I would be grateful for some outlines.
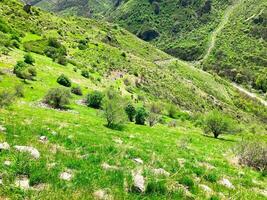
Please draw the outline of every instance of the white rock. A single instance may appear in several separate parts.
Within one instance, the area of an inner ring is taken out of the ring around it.
[[[170,173],[161,168],[157,168],[159,169],[153,169],[152,171],[155,175],[159,175],[168,176],[170,175]]]
[[[133,159],[136,163],[141,164],[143,164],[143,160],[142,160],[139,158],[135,158]]]
[[[132,175],[134,183],[134,189],[138,191],[139,192],[144,192],[145,190],[145,181],[143,176],[142,175],[142,170],[137,170],[139,171],[132,172]]]
[[[120,139],[113,139],[114,142],[118,144],[123,144],[123,141]]]
[[[11,165],[11,161],[7,160],[5,162],[4,160],[4,165],[9,166]]]
[[[17,178],[15,182],[15,185],[20,188],[26,190],[30,188],[29,181],[30,180],[26,177],[19,177],[21,178]]]
[[[6,130],[6,128],[4,126],[0,125],[0,132],[5,132]]]
[[[199,185],[201,189],[207,193],[212,193],[213,191],[211,188],[206,185],[202,184]]]
[[[60,179],[67,181],[69,181],[73,178],[73,174],[69,171],[67,171],[60,174]]]
[[[39,139],[40,142],[44,143],[48,141],[48,138],[45,136],[40,136]]]
[[[233,185],[228,179],[224,178],[223,179],[219,181],[219,185],[220,184],[230,189],[235,189],[235,187]]]
[[[260,194],[266,197],[267,197],[267,190],[260,190]]]
[[[3,181],[0,177],[0,185],[3,185]]]
[[[111,200],[112,198],[107,192],[106,190],[98,190],[94,192],[93,195],[95,199],[102,200]]]
[[[36,159],[38,159],[40,156],[40,154],[38,150],[32,147],[26,146],[16,146],[18,145],[14,146],[14,147],[17,151],[22,152],[28,153],[33,157]]]
[[[104,170],[117,170],[120,169],[116,166],[112,166],[106,163],[104,163],[101,165]]]
[[[0,150],[9,150],[10,149],[10,145],[6,142],[2,143],[0,143]]]
[[[50,133],[55,136],[57,135],[57,132],[53,131]]]

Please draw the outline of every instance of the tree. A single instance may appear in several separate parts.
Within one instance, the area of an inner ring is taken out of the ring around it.
[[[104,97],[102,93],[98,91],[93,91],[93,92],[87,95],[87,105],[90,107],[98,109],[100,108],[102,103],[103,97]]]
[[[71,95],[69,90],[64,88],[54,88],[50,89],[44,98],[43,102],[53,107],[54,108],[65,108],[70,102]]]
[[[18,61],[14,67],[13,71],[15,75],[19,78],[24,79],[25,82],[26,79],[30,80],[34,80],[34,78],[37,74],[36,70],[34,69],[36,68],[31,67],[26,63],[22,61]]]
[[[136,110],[134,106],[130,103],[126,105],[128,106],[125,107],[125,111],[128,117],[129,121],[133,122],[134,120],[134,118],[136,114]]]
[[[141,108],[137,108],[135,119],[136,120],[136,124],[143,125],[145,125],[146,118],[147,118],[149,114],[144,107],[139,107]]]
[[[218,136],[225,133],[229,133],[231,130],[231,126],[232,122],[230,118],[224,115],[220,112],[216,110],[214,110],[209,113],[208,114],[205,119],[205,124],[204,131],[207,133],[212,132],[215,138],[218,138]]]
[[[33,65],[35,63],[35,59],[33,58],[31,54],[28,53],[24,55],[24,62],[28,64]]]
[[[125,122],[127,117],[123,108],[124,108],[124,100],[118,93],[118,92],[112,89],[113,90],[109,90],[105,96],[103,107],[104,112],[107,122],[107,127],[114,129],[121,129]]]
[[[71,87],[71,82],[69,78],[63,74],[62,74],[58,77],[57,82],[61,85],[62,85],[66,87]]]

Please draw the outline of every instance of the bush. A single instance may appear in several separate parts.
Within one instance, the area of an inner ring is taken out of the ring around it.
[[[134,118],[136,114],[136,110],[134,106],[130,103],[125,107],[125,111],[128,117],[129,121],[133,122],[134,120]]]
[[[64,88],[52,88],[54,89],[50,89],[47,94],[44,98],[43,102],[49,105],[54,108],[65,108],[70,102],[70,98],[71,96],[69,90]]]
[[[237,147],[235,151],[237,156],[238,156],[240,164],[249,166],[261,171],[267,172],[267,144],[259,141],[242,141]]]
[[[34,80],[34,78],[37,74],[36,70],[34,69],[36,68],[30,67],[29,66],[29,65],[22,61],[18,61],[16,65],[14,66],[13,73],[16,74],[17,77],[25,80],[27,79],[30,80]]]
[[[95,91],[90,94],[88,94],[87,99],[87,105],[90,107],[98,109],[101,107],[102,102],[103,98],[103,94],[102,93],[98,91]]]
[[[36,62],[35,61],[31,54],[27,53],[29,54],[25,54],[24,57],[24,62],[28,64],[32,65]]]
[[[68,77],[63,74],[59,76],[57,80],[57,84],[58,82],[59,84],[64,86],[67,87],[71,87],[71,81]]]
[[[60,48],[62,46],[60,42],[55,38],[52,38],[52,37],[48,39],[48,45],[55,48]]]
[[[159,115],[154,113],[150,113],[147,120],[148,120],[149,126],[151,127],[157,124],[160,118],[160,116]]]
[[[81,88],[78,86],[74,87],[72,87],[71,91],[74,95],[75,94],[79,96],[82,96],[83,94]]]
[[[225,133],[229,133],[231,130],[231,125],[232,123],[230,118],[220,113],[220,112],[216,110],[209,112],[205,120],[205,124],[204,131],[207,133],[213,133],[214,137],[217,138],[218,138],[218,136]]]
[[[153,102],[150,106],[150,112],[157,114],[161,114],[162,110],[162,106],[160,104]]]
[[[177,112],[177,108],[172,104],[168,106],[168,111],[167,109],[168,115],[171,119],[172,118],[176,118]]]
[[[66,57],[65,56],[61,56],[59,57],[57,63],[58,61],[58,64],[66,66],[68,63],[68,61]]]
[[[86,78],[89,78],[90,75],[88,70],[82,70],[81,75]]]
[[[9,91],[6,90],[2,91],[0,93],[0,108],[8,106],[12,104],[15,98],[14,99],[14,95]]]
[[[122,129],[123,126],[126,120],[126,115],[124,109],[123,110],[124,106],[123,107],[124,102],[123,98],[117,92],[113,90],[109,90],[106,95],[104,100],[103,107],[104,112],[107,122],[107,127],[114,129]]]
[[[15,96],[20,97],[24,97],[25,96],[24,93],[24,89],[23,85],[16,85],[15,88]]]
[[[143,125],[145,125],[146,118],[147,118],[149,114],[148,113],[144,107],[141,107],[137,109],[135,119],[136,120],[136,124]]]

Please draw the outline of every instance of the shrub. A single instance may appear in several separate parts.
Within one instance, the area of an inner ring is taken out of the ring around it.
[[[167,109],[168,115],[170,118],[175,118],[177,113],[177,108],[172,104],[168,106],[168,111]]]
[[[218,138],[218,136],[225,133],[229,133],[231,130],[231,119],[228,117],[220,113],[220,112],[216,110],[209,112],[205,120],[205,124],[204,131],[207,133],[212,132],[215,138]]]
[[[74,87],[72,87],[71,91],[74,95],[75,94],[79,96],[82,96],[83,95],[82,92],[81,88],[78,86]]]
[[[26,63],[22,61],[18,61],[16,65],[14,66],[13,73],[16,74],[17,77],[25,80],[27,79],[30,80],[34,80],[34,78],[37,74],[36,70],[32,67],[28,67],[30,66],[26,64]]]
[[[133,122],[134,120],[134,118],[136,114],[136,110],[134,106],[130,103],[126,105],[128,106],[125,107],[125,111],[128,117],[129,121]]]
[[[93,92],[89,94],[88,93],[87,100],[87,105],[90,107],[98,109],[101,107],[102,102],[103,98],[103,94],[102,93],[98,91],[95,91]]]
[[[14,99],[14,95],[9,91],[6,90],[2,91],[0,93],[0,106],[1,108],[4,107],[8,106],[12,104],[15,98]]]
[[[54,89],[50,89],[44,98],[44,103],[45,103],[49,105],[54,108],[65,108],[70,102],[70,98],[71,96],[69,90],[64,88],[52,88]]]
[[[120,130],[123,126],[126,120],[126,115],[123,108],[124,101],[122,97],[117,92],[113,90],[109,90],[106,95],[104,100],[103,107],[104,112],[107,122],[107,127],[114,129],[118,129]]]
[[[35,61],[31,54],[27,53],[29,54],[25,54],[24,57],[24,62],[28,64],[32,65],[36,62]]]
[[[15,88],[15,96],[20,97],[24,97],[25,96],[24,93],[24,89],[23,85],[16,85]]]
[[[135,119],[136,120],[136,124],[143,125],[144,125],[147,117],[148,117],[148,113],[144,107],[139,107],[141,108],[137,108]]]
[[[55,38],[52,37],[48,39],[48,45],[55,48],[60,48],[62,46],[60,42]]]
[[[86,78],[89,78],[90,75],[88,70],[82,70],[81,73],[82,76]]]
[[[150,112],[157,114],[161,114],[162,110],[162,106],[160,104],[153,102],[150,106]]]
[[[237,155],[239,159],[239,163],[243,165],[248,165],[246,166],[252,167],[258,170],[267,172],[267,144],[259,141],[242,141],[237,147],[235,150],[236,154]]]
[[[57,80],[57,84],[58,82],[59,84],[64,86],[67,87],[71,87],[71,81],[68,77],[63,74],[59,76]]]
[[[157,124],[160,118],[158,114],[152,113],[150,113],[148,117],[148,122],[150,127],[151,125],[151,127]]]
[[[57,61],[58,63],[58,64],[66,66],[68,63],[68,61],[66,57],[64,56],[60,56]]]

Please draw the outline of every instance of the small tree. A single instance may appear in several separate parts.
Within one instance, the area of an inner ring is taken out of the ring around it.
[[[16,85],[15,88],[15,96],[20,97],[21,98],[25,96],[24,93],[24,89],[23,85]]]
[[[87,95],[87,105],[90,107],[98,109],[102,106],[101,105],[103,98],[103,94],[101,92],[97,91],[93,91],[93,92]]]
[[[12,104],[15,99],[15,97],[12,93],[12,92],[5,90],[4,91],[0,91],[0,108],[8,106]]]
[[[129,121],[133,122],[134,120],[134,118],[136,114],[136,110],[134,106],[130,103],[126,105],[128,106],[125,107],[125,111],[128,117]]]
[[[212,132],[215,138],[218,138],[218,136],[225,133],[229,133],[231,130],[231,119],[228,117],[220,113],[220,112],[216,110],[209,112],[205,120],[205,124],[204,131],[207,133]]]
[[[90,76],[89,71],[87,70],[82,70],[81,75],[86,78],[89,78]]]
[[[54,108],[65,108],[70,102],[71,95],[70,94],[69,90],[64,88],[52,88],[54,89],[50,89],[47,94],[44,98],[44,103],[45,103],[53,107]]]
[[[151,127],[157,124],[160,118],[158,114],[152,113],[150,113],[147,120],[148,120],[149,126]]]
[[[145,125],[146,118],[147,118],[149,114],[144,107],[139,107],[141,108],[137,108],[135,119],[136,120],[136,124],[143,125]]]
[[[78,86],[74,87],[72,87],[71,91],[74,95],[75,94],[79,96],[82,96],[83,94],[81,88]]]
[[[35,60],[30,53],[28,53],[24,55],[24,62],[28,64],[33,65],[35,62]]]
[[[66,87],[71,87],[71,81],[68,77],[63,74],[59,76],[57,80],[57,82],[61,85],[65,86]]]
[[[124,100],[117,92],[113,90],[114,91],[108,91],[105,97],[103,104],[103,108],[104,112],[107,122],[107,127],[114,129],[121,129],[125,122],[127,118],[123,108]]]
[[[30,67],[29,66],[29,65],[22,61],[18,61],[14,67],[13,71],[15,75],[19,78],[24,79],[25,82],[26,78],[28,80],[34,80],[34,78],[37,74],[36,70],[34,69],[36,68]]]
[[[168,112],[168,116],[171,118],[175,118],[177,114],[177,108],[172,104],[170,105],[169,105],[167,109],[169,110],[167,110]]]

